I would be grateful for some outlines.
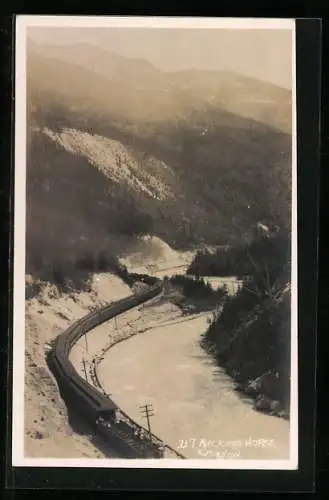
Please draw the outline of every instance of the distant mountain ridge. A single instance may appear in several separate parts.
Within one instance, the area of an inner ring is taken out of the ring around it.
[[[291,133],[291,91],[266,82],[225,71],[204,71],[192,69],[173,72],[164,72],[158,69],[151,63],[143,59],[137,59],[127,58],[105,49],[87,44],[76,44],[65,46],[43,46],[29,40],[28,45],[28,51],[47,58],[53,58],[69,64],[83,68],[105,77],[117,83],[128,85],[141,90],[156,90],[165,92],[172,91],[180,93],[187,92],[191,98],[200,99],[237,114],[263,122],[287,133]]]

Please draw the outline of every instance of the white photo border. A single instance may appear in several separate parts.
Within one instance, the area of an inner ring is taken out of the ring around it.
[[[297,143],[296,116],[297,112],[296,99],[296,41],[295,19],[225,18],[168,17],[153,17],[113,16],[109,17],[75,16],[48,16],[18,15],[16,19],[15,106],[15,134],[14,217],[14,277],[13,296],[14,300],[13,315],[13,394],[12,417],[12,466],[29,467],[153,468],[198,469],[273,470],[296,470],[298,466],[298,314],[297,293],[298,289],[297,276]],[[291,30],[292,56],[292,201],[291,214],[292,218],[291,323],[291,346],[290,455],[289,460],[253,460],[189,459],[185,460],[173,459],[65,459],[29,458],[24,456],[24,422],[25,332],[25,271],[26,221],[26,45],[26,32],[28,27],[84,27],[103,28],[118,27],[206,29],[262,29]]]

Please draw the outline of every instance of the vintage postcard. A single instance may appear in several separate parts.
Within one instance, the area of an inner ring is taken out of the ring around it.
[[[14,466],[245,469],[294,469],[298,468],[297,359],[297,260],[295,20],[127,17],[16,16],[15,203],[13,406],[12,460]]]

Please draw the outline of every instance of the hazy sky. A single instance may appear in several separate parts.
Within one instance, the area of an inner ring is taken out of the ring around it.
[[[257,29],[252,30],[240,29],[221,29],[131,28],[81,28],[29,27],[27,33],[29,38],[42,43],[54,45],[82,42],[100,46],[108,50],[127,57],[144,58],[151,62],[158,68],[165,71],[172,71],[191,68],[210,70],[226,70],[261,79],[288,88],[292,87],[292,30],[279,29]]]

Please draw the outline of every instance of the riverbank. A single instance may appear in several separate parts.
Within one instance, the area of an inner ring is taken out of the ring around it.
[[[271,289],[271,294],[260,298],[249,291],[250,284],[245,285],[240,294],[226,301],[220,315],[214,317],[201,341],[201,345],[208,354],[234,380],[237,391],[243,396],[250,398],[255,408],[261,412],[288,420],[290,416],[290,340],[291,332],[290,317],[291,299],[290,283],[282,279],[276,286]]]
[[[226,458],[249,459],[287,459],[289,455],[289,423],[281,419],[264,415],[254,410],[248,401],[241,399],[234,389],[234,382],[223,371],[218,369],[208,356],[204,353],[199,344],[200,334],[207,329],[209,314],[184,317],[176,310],[176,317],[169,321],[166,306],[151,306],[148,317],[146,312],[134,325],[135,330],[143,331],[142,335],[134,335],[124,342],[118,343],[102,354],[102,358],[98,366],[98,377],[105,390],[124,411],[139,424],[145,426],[145,421],[140,412],[140,405],[151,403],[154,410],[152,421],[152,431],[167,443],[188,458],[212,458],[209,453],[194,444],[199,443],[219,441],[227,443],[222,452],[227,454]],[[238,442],[244,443],[232,454],[231,444],[238,447]],[[144,330],[140,320],[146,322],[148,329]],[[267,440],[265,444],[259,444],[261,439]],[[159,321],[162,309],[163,320]],[[151,314],[153,318],[153,328],[151,324]]]

